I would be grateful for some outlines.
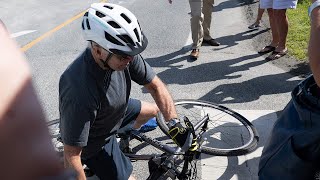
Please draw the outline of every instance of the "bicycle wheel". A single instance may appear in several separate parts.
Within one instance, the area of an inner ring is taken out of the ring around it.
[[[49,121],[47,124],[50,136],[51,136],[52,143],[54,147],[56,152],[58,153],[59,157],[62,157],[63,155],[63,143],[61,142],[61,138],[59,126],[59,119],[57,119],[55,120]]]
[[[196,100],[180,100],[175,103],[176,108],[179,118],[186,116],[194,126],[206,115],[209,117],[208,128],[206,132],[202,136],[204,141],[200,148],[202,153],[213,155],[224,156],[234,156],[243,155],[251,152],[256,149],[258,140],[258,134],[255,128],[246,118],[230,109],[226,108],[226,107],[209,102]],[[157,119],[160,128],[166,135],[169,130],[161,113],[159,113]],[[200,128],[195,132],[198,133],[201,128]]]

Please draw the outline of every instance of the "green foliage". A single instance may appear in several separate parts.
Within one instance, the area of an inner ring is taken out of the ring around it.
[[[295,59],[302,60],[307,60],[307,50],[310,33],[310,22],[308,14],[308,6],[311,4],[309,0],[299,0],[299,5],[298,3],[297,9],[290,9],[287,11],[287,15],[289,20],[289,30],[287,38],[287,45],[289,49],[290,54],[297,58]]]
[[[311,1],[309,0],[298,0],[298,4],[310,3],[309,2]]]

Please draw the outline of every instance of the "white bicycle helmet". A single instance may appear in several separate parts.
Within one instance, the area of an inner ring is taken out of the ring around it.
[[[84,32],[84,36],[86,40],[95,42],[107,50],[113,53],[117,54],[134,56],[142,52],[146,47],[148,43],[147,39],[144,35],[141,29],[137,19],[134,14],[127,9],[121,6],[109,3],[93,3],[85,14],[83,18],[82,24],[82,28]]]

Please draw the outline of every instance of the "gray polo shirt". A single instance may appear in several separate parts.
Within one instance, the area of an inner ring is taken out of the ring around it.
[[[131,80],[141,85],[150,83],[155,76],[155,73],[149,65],[142,59],[140,55],[135,56],[133,60],[126,69],[122,71],[104,70],[98,66],[94,60],[89,47],[70,65],[60,77],[59,88],[59,100],[60,122],[60,128],[63,142],[68,145],[83,147],[82,158],[86,159],[99,151],[103,147],[106,138],[116,131],[121,125],[126,110],[131,88]]]

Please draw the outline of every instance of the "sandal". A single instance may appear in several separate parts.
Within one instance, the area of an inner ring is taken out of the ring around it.
[[[262,26],[259,24],[254,24],[256,23],[253,24],[247,27],[250,29],[258,29]]]
[[[260,54],[265,54],[271,52],[273,52],[276,48],[276,47],[269,45],[267,46],[266,46],[259,51],[257,52]]]
[[[268,57],[267,56],[265,60],[269,61],[278,59],[282,57],[288,53],[288,50],[285,50],[281,52],[275,51],[270,55]]]

